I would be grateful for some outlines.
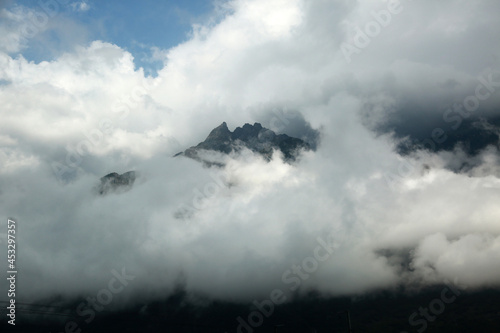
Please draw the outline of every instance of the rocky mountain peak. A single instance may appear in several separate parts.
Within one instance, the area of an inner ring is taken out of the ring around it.
[[[275,150],[280,150],[283,154],[285,161],[289,162],[293,162],[301,150],[307,150],[311,149],[308,143],[298,138],[291,137],[285,134],[277,134],[258,123],[251,124],[246,123],[241,127],[237,127],[232,133],[229,129],[226,122],[224,122],[212,130],[204,141],[177,154],[174,156],[185,156],[201,162],[208,166],[223,166],[223,163],[203,160],[198,153],[202,150],[215,151],[227,154],[239,151],[244,148],[250,149],[256,153],[261,154],[265,159],[270,160]],[[131,189],[138,175],[134,170],[121,174],[114,172],[108,174],[101,178],[96,191],[101,195],[105,195],[109,193],[121,193]]]
[[[227,140],[231,138],[231,133],[227,126],[226,122],[223,122],[222,124],[212,130],[205,141],[206,141]]]
[[[261,124],[255,122],[253,126],[247,123],[245,123],[243,127],[237,127],[232,134],[232,139],[234,140],[238,140],[247,141],[252,138],[257,138],[260,132],[263,128]]]
[[[221,152],[227,154],[240,150],[244,147],[262,155],[268,160],[270,160],[274,150],[280,150],[283,154],[286,161],[293,161],[301,149],[310,150],[309,144],[300,139],[291,137],[285,134],[277,134],[258,123],[251,124],[246,123],[241,127],[237,127],[232,133],[228,128],[226,122],[224,122],[212,130],[208,136],[204,141],[175,155],[176,157],[181,155],[198,160],[203,161],[198,155],[199,150],[205,150]]]
[[[120,175],[120,174],[114,172],[106,175],[100,179],[100,183],[98,187],[98,192],[101,196],[111,192],[118,190],[127,190],[131,188],[135,181],[136,177],[136,171],[130,171]]]

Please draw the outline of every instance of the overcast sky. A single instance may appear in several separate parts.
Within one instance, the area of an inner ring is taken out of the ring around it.
[[[494,123],[500,106],[500,42],[499,1],[424,0],[378,1],[314,0],[156,1],[61,1],[44,8],[38,1],[0,1],[0,208],[2,218],[14,217],[18,224],[19,301],[38,301],[57,295],[72,297],[92,296],[112,278],[111,271],[125,269],[136,277],[121,295],[125,299],[151,299],[169,294],[180,282],[191,293],[226,300],[249,301],[266,298],[275,287],[289,292],[291,285],[282,276],[294,265],[314,256],[319,237],[336,244],[334,252],[300,283],[299,291],[317,290],[329,295],[349,295],[402,285],[427,285],[457,280],[470,288],[500,284],[500,196],[498,130]],[[316,151],[306,152],[291,166],[277,156],[269,163],[247,151],[240,156],[220,157],[227,163],[224,169],[208,169],[193,160],[171,156],[205,139],[210,130],[225,121],[231,131],[245,123],[257,123],[281,133],[311,139],[311,128],[320,133]],[[444,145],[449,137],[467,125],[493,136],[496,141],[471,157],[459,147],[432,152],[423,148],[401,157],[396,150],[405,135],[416,135],[425,147]],[[137,170],[139,177],[130,191],[98,197],[94,188],[102,175]],[[471,165],[465,171],[457,172],[464,163]],[[0,245],[6,249],[6,235]]]

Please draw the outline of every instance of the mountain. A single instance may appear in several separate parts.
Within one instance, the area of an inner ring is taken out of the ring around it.
[[[115,172],[109,174],[101,178],[100,181],[101,182],[98,187],[98,194],[102,195],[119,190],[129,190],[133,185],[135,181],[136,177],[136,171],[131,171],[121,174],[121,175]]]
[[[251,125],[247,123],[242,127],[237,127],[232,133],[228,128],[226,122],[224,122],[212,130],[206,139],[202,142],[179,153],[173,156],[185,156],[196,160],[203,161],[199,156],[199,152],[202,150],[216,151],[226,154],[239,151],[244,147],[262,155],[268,160],[272,159],[273,150],[280,150],[283,154],[285,161],[290,162],[295,160],[300,150],[310,150],[311,148],[308,143],[300,139],[289,136],[285,134],[277,134],[271,130],[265,128],[259,123],[255,123]]]
[[[290,162],[295,160],[301,150],[310,150],[311,148],[308,143],[300,139],[289,136],[285,134],[277,134],[258,123],[251,125],[247,123],[242,127],[237,127],[232,133],[228,128],[225,121],[221,125],[213,129],[204,141],[173,156],[185,156],[200,161],[209,166],[215,165],[223,167],[222,163],[207,161],[199,156],[199,152],[203,150],[220,152],[226,154],[239,151],[243,148],[247,148],[262,155],[267,160],[271,160],[274,150],[281,150],[285,161]],[[112,192],[123,192],[129,190],[133,185],[136,179],[137,175],[135,171],[131,171],[121,174],[115,172],[108,174],[101,178],[97,190],[100,195],[105,195]]]
[[[438,285],[426,288],[418,293],[387,291],[372,292],[365,295],[330,297],[313,292],[297,295],[287,303],[276,305],[265,305],[266,300],[252,303],[220,301],[197,301],[196,295],[180,286],[170,295],[148,302],[142,301],[123,307],[121,311],[106,310],[99,313],[89,325],[82,318],[80,330],[70,330],[78,333],[86,327],[88,332],[138,332],[145,333],[156,332],[183,333],[201,332],[206,333],[237,332],[251,333],[266,332],[293,333],[316,332],[363,332],[368,333],[391,332],[458,333],[465,332],[498,333],[500,329],[498,302],[500,290],[492,288],[484,290],[450,292],[449,285]],[[65,322],[54,308],[75,309],[82,303],[80,298],[59,302],[56,307],[43,306],[44,316],[43,322],[31,322],[27,316],[16,325],[16,331],[4,320],[0,325],[0,332],[23,332],[27,333],[52,332],[61,332]],[[23,313],[39,313],[42,306],[35,304],[24,304]],[[455,300],[441,306],[443,293]],[[265,318],[258,327],[248,326],[249,322],[256,323],[260,315]],[[263,311],[270,313],[269,317],[263,315]],[[349,309],[349,320],[346,314]]]

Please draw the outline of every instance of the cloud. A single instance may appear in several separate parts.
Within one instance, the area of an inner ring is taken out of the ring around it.
[[[249,301],[266,296],[276,287],[291,291],[282,274],[312,255],[320,237],[333,234],[339,245],[328,261],[321,262],[311,278],[301,280],[299,291],[316,290],[331,295],[352,294],[413,283],[432,284],[456,277],[471,287],[498,286],[498,273],[492,261],[498,253],[498,151],[494,146],[480,152],[467,172],[451,172],[449,165],[465,158],[459,149],[435,153],[419,149],[404,157],[396,152],[399,131],[412,124],[417,132],[426,133],[440,124],[443,107],[474,93],[478,79],[493,55],[498,55],[498,43],[493,41],[500,27],[494,17],[498,5],[473,2],[463,8],[448,0],[437,6],[431,1],[403,2],[404,10],[348,64],[340,48],[351,33],[345,22],[357,27],[372,19],[370,12],[386,9],[387,3],[332,1],[229,1],[227,15],[216,24],[195,27],[191,39],[169,50],[154,49],[165,65],[154,79],[135,67],[132,55],[121,47],[102,40],[79,46],[49,62],[32,63],[21,56],[13,58],[5,49],[1,55],[0,123],[0,202],[7,215],[18,218],[19,253],[21,301],[48,298],[56,294],[73,297],[96,293],[109,280],[111,270],[125,268],[137,277],[120,298],[150,299],[171,293],[180,279],[188,291],[220,299]],[[231,130],[246,123],[261,122],[267,127],[316,142],[317,150],[304,153],[295,165],[286,164],[277,157],[268,163],[247,150],[241,155],[224,157],[227,167],[208,169],[194,161],[172,155],[201,141],[224,120]],[[91,191],[101,177],[111,172],[123,173],[130,169],[141,172],[131,191],[99,197]],[[493,93],[480,112],[484,116],[493,115],[500,99]],[[470,267],[485,274],[471,275]],[[408,259],[411,270],[400,264]]]
[[[86,1],[82,1],[78,2],[75,2],[71,3],[71,6],[74,11],[79,12],[84,12],[88,11],[91,7]]]
[[[76,43],[85,43],[88,39],[89,33],[89,29],[78,22],[70,18],[65,11],[65,6],[56,2],[41,2],[36,5],[31,7],[25,5],[13,4],[0,9],[0,31],[2,36],[0,39],[0,53],[15,56],[23,56],[26,54],[32,57],[35,61],[42,60],[50,60],[58,57],[66,51],[72,50]]]
[[[10,54],[18,52],[26,47],[27,40],[34,31],[31,26],[31,21],[35,16],[36,11],[27,8],[22,6],[15,6],[10,10],[0,5],[0,16],[1,20],[0,27],[1,36],[0,41],[0,50],[4,53]]]

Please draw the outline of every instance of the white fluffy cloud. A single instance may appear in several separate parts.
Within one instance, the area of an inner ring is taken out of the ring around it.
[[[86,1],[78,1],[80,2],[75,2],[71,3],[71,6],[74,11],[80,12],[84,12],[90,10],[91,7],[90,6]]]
[[[401,1],[402,11],[348,64],[340,48],[356,28],[373,19],[370,12],[386,9],[387,2],[240,0],[225,3],[226,16],[216,25],[195,28],[192,39],[174,48],[155,52],[166,64],[156,77],[145,77],[143,69],[135,69],[133,56],[118,45],[97,41],[64,54],[49,62],[34,63],[8,54],[21,48],[15,38],[3,41],[0,57],[0,205],[5,215],[18,218],[20,286],[26,299],[38,299],[60,293],[71,296],[93,292],[109,279],[111,269],[125,268],[137,277],[126,292],[143,297],[168,292],[181,280],[189,290],[225,299],[250,299],[267,296],[273,288],[289,288],[282,278],[284,271],[313,255],[318,238],[334,231],[340,246],[300,287],[335,294],[354,293],[416,281],[424,284],[457,278],[471,287],[499,284],[495,259],[499,254],[498,153],[493,148],[476,157],[482,161],[467,174],[453,173],[444,167],[460,153],[431,154],[422,152],[403,158],[394,152],[396,141],[389,135],[378,135],[369,129],[396,113],[406,101],[427,100],[429,107],[421,117],[435,117],[435,104],[452,104],[455,97],[474,89],[477,77],[498,53],[497,4],[446,0],[438,5],[430,1]],[[287,131],[297,124],[296,110],[322,135],[317,151],[305,153],[293,167],[277,158],[268,163],[248,152],[240,156],[225,157],[227,168],[210,170],[190,160],[170,156],[203,140],[210,130],[226,120],[231,130],[247,122]],[[135,169],[141,174],[131,191],[99,198],[92,189],[100,177],[112,171],[122,172]],[[400,268],[406,257],[410,260],[411,272]],[[451,88],[442,85],[449,79],[457,83]],[[496,94],[487,103],[498,106]]]

